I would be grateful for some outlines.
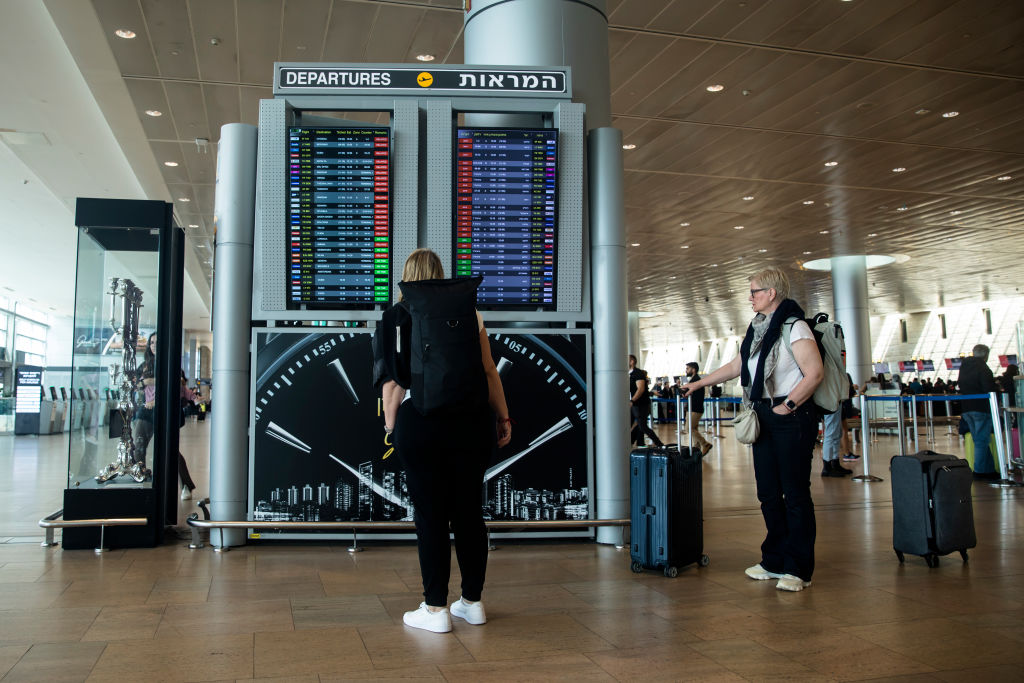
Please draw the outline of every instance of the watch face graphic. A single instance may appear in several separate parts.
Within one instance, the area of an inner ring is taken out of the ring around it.
[[[308,333],[288,330],[256,331],[250,502],[252,521],[384,521],[413,519],[403,468],[384,430],[378,390],[372,386],[371,334],[365,330]],[[588,404],[587,385],[588,332],[526,334],[490,333],[491,352],[500,375],[513,424],[511,444],[492,453],[486,476],[484,514],[491,519],[585,519],[590,516]]]

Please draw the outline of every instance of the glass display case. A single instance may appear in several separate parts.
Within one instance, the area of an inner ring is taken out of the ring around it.
[[[184,234],[173,222],[173,205],[160,201],[79,199],[75,210],[78,235],[71,383],[65,411],[69,424],[67,484],[64,495],[64,519],[145,518],[146,525],[107,528],[104,541],[108,548],[150,546],[161,542],[165,525],[176,523],[183,257]],[[99,542],[99,528],[66,528],[61,536],[64,548],[96,548]]]

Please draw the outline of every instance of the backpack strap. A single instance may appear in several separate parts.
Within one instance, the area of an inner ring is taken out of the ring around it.
[[[793,354],[791,344],[791,335],[793,326],[800,318],[793,316],[785,320],[783,324],[783,330],[781,334],[783,338],[786,347],[792,357],[796,360]],[[786,326],[789,326],[789,332],[784,331]]]

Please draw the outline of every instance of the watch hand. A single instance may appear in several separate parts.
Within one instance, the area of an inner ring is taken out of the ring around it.
[[[562,419],[532,441],[528,447],[518,453],[490,468],[485,473],[484,478],[485,482],[496,476],[527,454],[549,440],[562,433],[572,428],[573,424],[568,417],[563,417]]]
[[[347,393],[348,393],[354,404],[359,404],[359,398],[346,372],[341,364],[340,359],[335,359],[328,364],[337,371],[338,377]]]
[[[384,487],[377,483],[370,477],[362,474],[358,471],[332,454],[328,454],[329,457],[344,467],[355,476],[358,480],[366,485],[371,487],[376,494],[399,507],[407,509],[406,503],[399,497],[387,491]]]
[[[311,447],[272,421],[271,420],[266,429],[267,435],[280,441],[307,454],[311,452]]]

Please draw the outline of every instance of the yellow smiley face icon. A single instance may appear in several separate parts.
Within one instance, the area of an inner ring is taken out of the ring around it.
[[[420,87],[426,88],[431,86],[433,82],[434,78],[432,74],[428,72],[420,72],[417,77],[417,82]]]

